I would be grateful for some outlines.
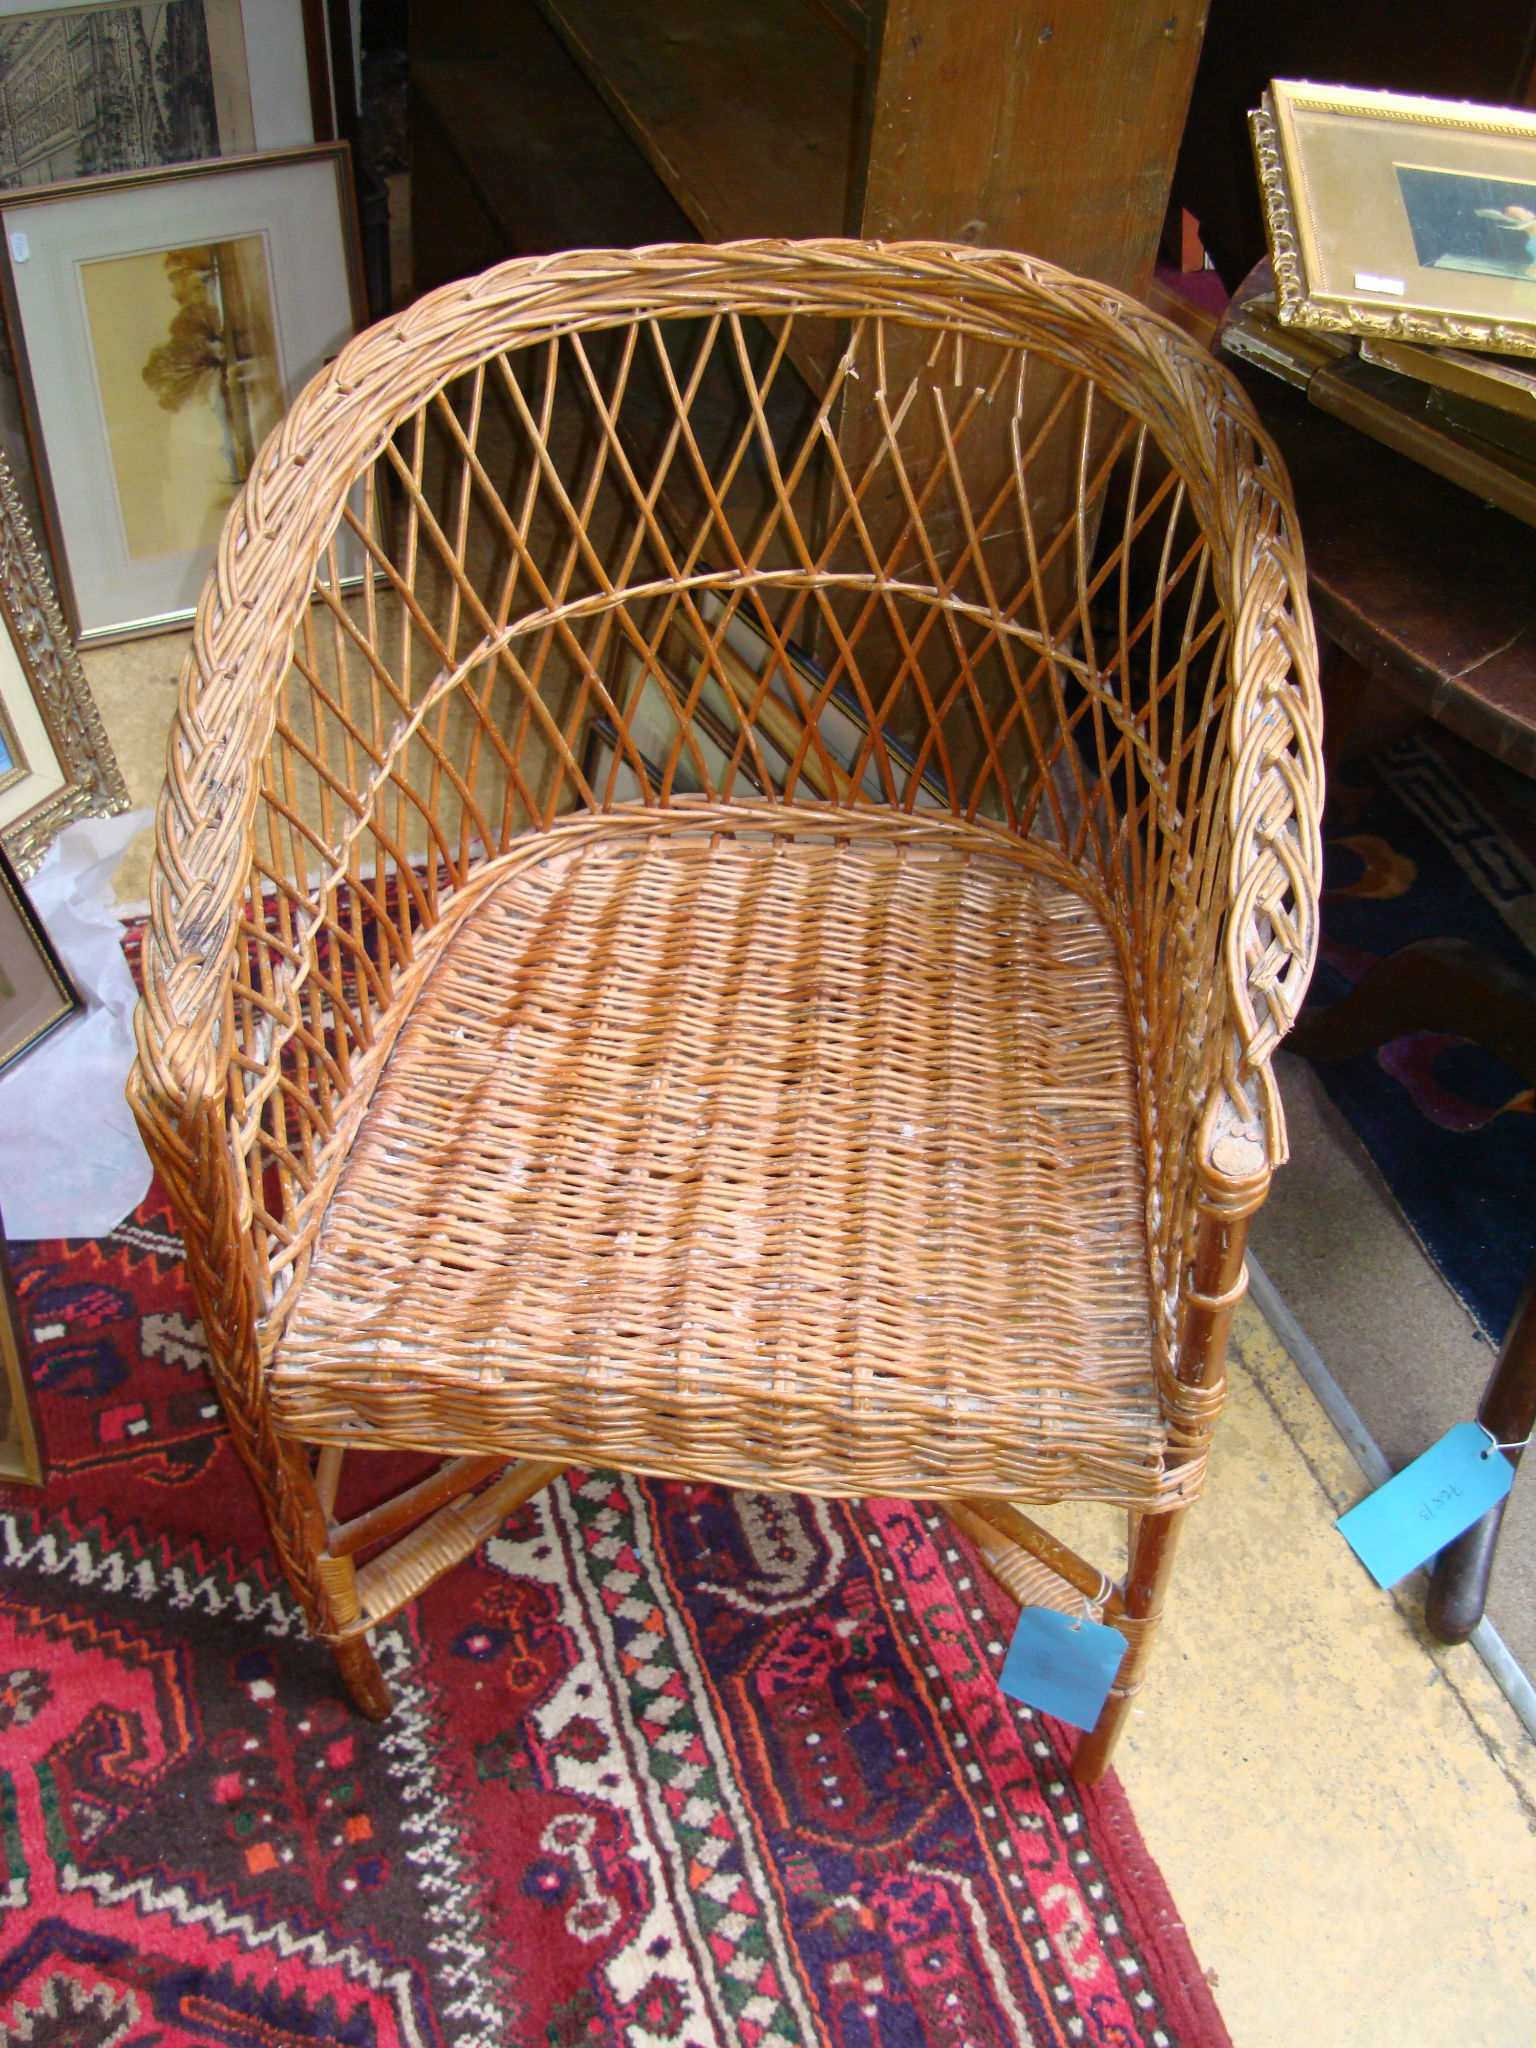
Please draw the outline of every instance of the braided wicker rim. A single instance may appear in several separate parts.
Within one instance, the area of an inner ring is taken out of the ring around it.
[[[159,813],[134,1094],[164,1129],[214,1102],[229,1054],[219,1029],[250,869],[261,757],[273,734],[277,697],[321,552],[340,519],[351,479],[380,454],[395,425],[451,381],[497,353],[646,316],[732,314],[892,320],[1018,347],[1092,379],[1128,414],[1147,425],[1184,479],[1193,511],[1211,540],[1218,597],[1233,623],[1229,806],[1232,840],[1224,955],[1236,1039],[1225,1080],[1231,1123],[1263,1137],[1271,1165],[1285,1157],[1284,1125],[1268,1059],[1293,1017],[1315,957],[1320,879],[1321,717],[1303,563],[1282,463],[1238,385],[1195,343],[1124,294],[1025,256],[928,244],[763,241],[565,254],[511,262],[436,292],[356,338],[304,391],[266,446],[226,521],[183,671]],[[1263,1164],[1249,1148],[1244,1176]]]

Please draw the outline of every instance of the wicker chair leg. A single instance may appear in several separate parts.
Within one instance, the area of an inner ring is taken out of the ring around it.
[[[1230,1170],[1205,1172],[1191,1284],[1186,1293],[1179,1351],[1179,1379],[1184,1387],[1207,1394],[1207,1413],[1197,1418],[1198,1435],[1189,1450],[1209,1438],[1224,1388],[1226,1347],[1235,1309],[1247,1286],[1244,1253],[1250,1218],[1268,1192],[1268,1165],[1246,1174],[1247,1144],[1229,1144]],[[1121,1611],[1106,1616],[1127,1638],[1127,1649],[1100,1719],[1078,1744],[1071,1768],[1079,1783],[1095,1784],[1106,1772],[1135,1694],[1141,1687],[1164,1604],[1187,1508],[1132,1517],[1128,1526],[1130,1552]]]
[[[348,1694],[358,1711],[369,1720],[382,1721],[391,1711],[393,1702],[376,1657],[366,1637],[358,1635],[335,1645],[334,1652],[339,1672]]]
[[[363,1617],[352,1559],[328,1554],[327,1512],[318,1493],[303,1450],[284,1440],[269,1468],[252,1467],[261,1499],[290,1586],[303,1607],[312,1630],[324,1636],[336,1630],[355,1627]],[[338,1667],[347,1694],[365,1717],[379,1721],[389,1714],[393,1701],[366,1636],[357,1634],[332,1643]]]
[[[1106,1617],[1127,1638],[1127,1647],[1112,1689],[1096,1724],[1079,1740],[1070,1769],[1077,1782],[1091,1786],[1105,1775],[1136,1693],[1141,1689],[1162,1612],[1187,1508],[1168,1513],[1141,1516],[1126,1582],[1123,1613]]]

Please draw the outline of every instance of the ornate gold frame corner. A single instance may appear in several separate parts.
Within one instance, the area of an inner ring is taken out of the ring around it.
[[[0,840],[23,879],[35,871],[58,832],[79,817],[115,814],[129,808],[130,798],[64,620],[49,572],[21,506],[8,463],[0,453],[0,602],[24,673],[66,779],[66,784],[0,831]]]
[[[1258,108],[1249,111],[1249,126],[1267,227],[1276,292],[1276,313],[1281,322],[1329,331],[1351,331],[1349,322],[1332,307],[1313,304],[1308,298],[1289,190],[1271,96],[1266,91]]]

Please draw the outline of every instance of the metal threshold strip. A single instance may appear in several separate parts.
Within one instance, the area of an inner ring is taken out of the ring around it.
[[[1251,1250],[1247,1254],[1251,1299],[1286,1350],[1373,1488],[1392,1478],[1392,1469],[1342,1389]],[[1529,1734],[1536,1740],[1536,1687],[1514,1657],[1486,1614],[1468,1639]]]

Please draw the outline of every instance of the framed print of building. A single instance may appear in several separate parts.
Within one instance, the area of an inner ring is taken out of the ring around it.
[[[239,0],[171,0],[163,5],[116,5],[36,11],[0,19],[0,188],[10,189],[241,152],[255,146]]]

